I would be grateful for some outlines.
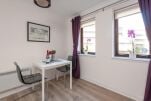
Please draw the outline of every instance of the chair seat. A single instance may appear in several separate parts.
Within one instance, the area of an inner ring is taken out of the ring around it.
[[[34,74],[23,76],[24,83],[27,84],[32,84],[38,82],[40,82],[42,79],[42,75],[39,73],[35,73],[37,74]]]

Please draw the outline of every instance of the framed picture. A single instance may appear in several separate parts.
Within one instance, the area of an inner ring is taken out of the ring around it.
[[[43,25],[35,23],[29,22],[27,22],[27,41],[38,42],[50,42],[50,26]]]

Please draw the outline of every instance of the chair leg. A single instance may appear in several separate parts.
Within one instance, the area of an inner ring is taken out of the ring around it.
[[[56,69],[55,77],[58,82],[58,78],[59,76],[58,75],[59,73]]]
[[[35,90],[35,84],[33,84],[32,89],[34,92]]]
[[[46,87],[48,90],[49,86],[49,82],[47,80],[46,84],[47,82],[47,87]]]
[[[64,73],[64,85],[66,89],[66,73]]]

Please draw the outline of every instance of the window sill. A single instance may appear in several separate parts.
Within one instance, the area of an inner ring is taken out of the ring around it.
[[[149,62],[150,60],[151,59],[138,58],[133,58],[125,57],[121,57],[113,56],[112,59],[116,59],[125,60],[129,60],[136,61]]]
[[[80,56],[86,56],[95,57],[97,55],[87,54],[77,54]]]

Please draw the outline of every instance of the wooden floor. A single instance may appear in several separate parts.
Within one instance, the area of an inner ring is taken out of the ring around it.
[[[103,88],[95,85],[83,80],[73,80],[73,90],[70,90],[69,88],[68,81],[66,87],[64,86],[64,82],[62,78],[61,79],[57,81],[55,80],[49,81],[49,88],[47,90],[47,95],[48,93],[47,100],[48,101],[135,101],[133,100],[128,98]],[[23,91],[17,94],[12,95],[8,97],[1,99],[0,100],[1,101],[41,101],[41,91],[40,86],[35,88],[39,90],[34,91],[30,89]],[[69,77],[68,80],[69,82]]]

